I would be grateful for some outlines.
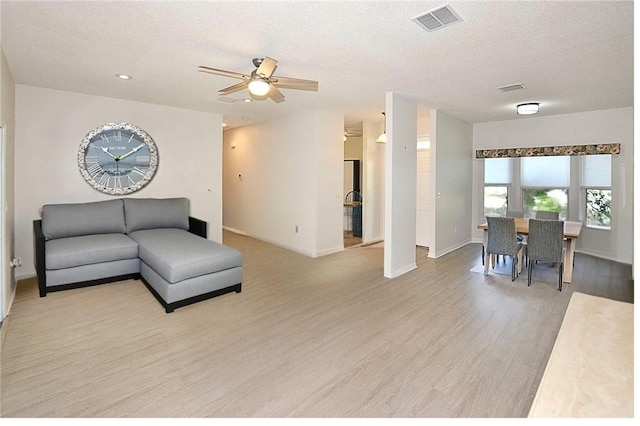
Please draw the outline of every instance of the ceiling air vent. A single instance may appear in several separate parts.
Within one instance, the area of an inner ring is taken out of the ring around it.
[[[238,100],[238,99],[230,97],[223,96],[216,99],[220,102],[231,103],[237,102]]]
[[[519,83],[515,83],[517,84],[512,84],[504,86],[498,88],[498,90],[505,92],[507,92],[517,90],[524,89],[527,87],[523,85],[525,84]]]
[[[452,9],[450,5],[445,5],[411,19],[425,29],[430,32],[462,21],[462,18]]]

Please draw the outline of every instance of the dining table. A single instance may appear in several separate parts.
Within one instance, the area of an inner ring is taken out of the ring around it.
[[[582,228],[583,222],[577,221],[564,221],[564,231],[565,247],[564,260],[563,283],[571,283],[572,278],[575,248],[576,242],[580,234]],[[516,229],[516,233],[525,236],[529,234],[529,218],[514,218]],[[478,225],[478,229],[484,230],[483,243],[485,248],[487,244],[488,232],[488,226],[487,221]]]

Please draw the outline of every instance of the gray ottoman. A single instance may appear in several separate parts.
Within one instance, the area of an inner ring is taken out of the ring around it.
[[[167,313],[171,312],[176,308],[234,291],[241,292],[242,272],[242,254],[234,249],[200,237],[182,229],[172,228],[136,230],[128,235],[138,243],[138,255],[141,261],[140,270],[142,280],[165,308]]]

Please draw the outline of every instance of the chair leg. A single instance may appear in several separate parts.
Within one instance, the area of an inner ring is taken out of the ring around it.
[[[529,258],[528,265],[528,286],[532,285],[531,284],[532,278],[532,273],[533,267],[535,262],[530,259]]]
[[[515,281],[516,277],[516,273],[517,257],[515,256],[511,256],[512,258],[512,282]]]
[[[518,265],[517,273],[518,277],[520,275],[522,271],[523,259],[523,249],[521,249],[517,254],[517,261],[518,259],[517,267]]]
[[[563,273],[563,263],[560,263],[559,268],[559,282],[558,280],[559,285],[558,289],[561,293],[562,289]]]
[[[488,271],[490,260],[491,255],[489,252],[485,251],[484,258],[484,275],[488,275]]]
[[[483,244],[482,246],[482,265],[484,266],[485,261],[484,257],[485,259],[485,248]]]

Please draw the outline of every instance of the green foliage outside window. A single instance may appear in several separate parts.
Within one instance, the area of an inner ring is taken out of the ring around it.
[[[525,216],[530,217],[535,217],[535,211],[551,211],[560,213],[560,218],[564,220],[568,214],[566,213],[568,198],[566,189],[555,189],[527,188],[523,190],[523,200]]]
[[[611,228],[611,190],[607,189],[586,189],[586,226]]]

